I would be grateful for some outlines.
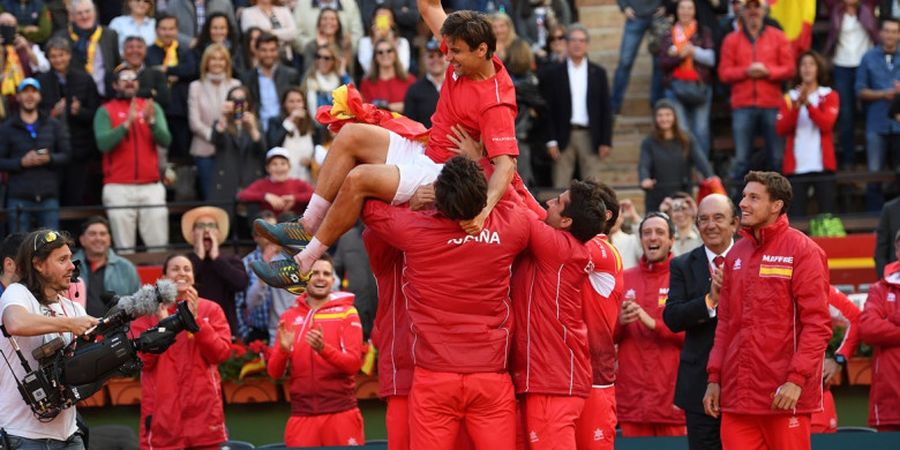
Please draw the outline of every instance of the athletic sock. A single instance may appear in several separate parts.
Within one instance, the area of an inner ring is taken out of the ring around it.
[[[294,257],[295,261],[300,267],[301,274],[309,271],[314,263],[328,250],[328,246],[321,243],[315,236],[304,249]]]
[[[307,233],[314,235],[324,218],[332,203],[315,193],[314,193],[301,219],[301,221]]]

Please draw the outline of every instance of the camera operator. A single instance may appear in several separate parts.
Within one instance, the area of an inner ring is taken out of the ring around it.
[[[68,289],[75,267],[72,262],[71,241],[69,237],[58,232],[44,229],[28,234],[19,249],[16,260],[19,282],[9,285],[0,298],[0,314],[5,331],[15,338],[24,356],[34,368],[39,365],[32,355],[32,351],[51,339],[59,336],[67,343],[96,324],[98,319],[88,316],[81,306],[62,296]],[[9,339],[1,338],[0,349],[11,364],[12,371],[0,369],[0,427],[5,433],[11,449],[50,448],[65,450],[85,449],[81,436],[76,433],[76,411],[74,407],[67,408],[50,421],[38,421],[19,393],[13,371],[20,380],[25,373],[22,365],[14,363],[14,349]]]

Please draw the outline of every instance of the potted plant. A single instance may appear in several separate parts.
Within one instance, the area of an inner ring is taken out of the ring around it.
[[[240,342],[232,344],[232,353],[229,359],[219,365],[219,370],[222,382],[224,396],[227,403],[260,403],[277,401],[278,395],[276,386],[268,376],[265,362],[269,352],[269,348],[265,342],[258,340],[246,345]]]

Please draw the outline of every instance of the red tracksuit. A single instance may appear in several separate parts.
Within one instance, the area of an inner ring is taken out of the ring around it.
[[[614,446],[616,421],[615,376],[617,362],[614,335],[622,294],[624,290],[623,271],[621,257],[606,235],[600,234],[587,243],[593,268],[582,290],[583,312],[587,327],[592,369],[592,388],[581,415],[576,423],[576,440],[578,450],[612,450]]]
[[[620,323],[616,325],[615,336],[618,346],[619,369],[617,378],[616,395],[618,418],[624,437],[641,436],[680,436],[686,434],[684,412],[673,404],[681,346],[684,340],[684,333],[673,333],[662,320],[662,314],[668,294],[670,258],[656,263],[650,263],[642,256],[639,266],[626,270],[623,275],[625,292],[624,297],[632,297],[657,324],[652,331],[639,321],[624,325]]]
[[[531,449],[571,449],[575,447],[575,421],[579,417],[591,386],[591,369],[586,325],[583,318],[581,293],[590,265],[590,254],[586,246],[568,232],[556,230],[545,224],[534,220],[529,248],[517,261],[513,271],[512,292],[515,328],[514,339],[513,376],[517,394],[524,395],[524,433]]]
[[[847,325],[841,344],[834,355],[842,355],[847,361],[852,357],[859,341],[859,318],[861,310],[836,288],[832,286],[829,293],[829,305],[837,309],[846,320]],[[834,399],[829,386],[825,386],[823,393],[823,411],[811,414],[811,433],[832,433],[837,431],[837,417]]]
[[[221,386],[218,364],[228,359],[231,354],[231,334],[229,325],[221,307],[214,302],[200,298],[195,322],[201,327],[197,333],[182,332],[178,334],[174,344],[161,354],[140,354],[144,365],[141,375],[141,395],[140,448],[147,449],[219,448],[220,444],[228,440],[222,403]],[[158,324],[159,320],[155,315],[141,317],[132,322],[131,332],[135,336]],[[170,315],[175,313],[175,306],[169,308]]]
[[[361,367],[363,360],[362,330],[357,311],[353,306],[354,296],[348,293],[336,292],[331,294],[331,298],[315,310],[306,303],[306,294],[297,298],[296,305],[283,313],[280,322],[292,328],[295,334],[292,352],[284,351],[276,340],[267,369],[270,376],[275,379],[282,378],[290,362],[290,379],[291,415],[285,429],[285,444],[289,447],[364,445],[364,437],[362,417],[357,405],[354,377]],[[321,352],[314,351],[304,339],[310,329],[320,329],[324,337],[325,345]]]
[[[707,369],[709,383],[719,383],[721,388],[720,405],[722,412],[721,435],[724,449],[769,448],[789,449],[810,447],[809,415],[822,409],[822,369],[824,354],[831,332],[831,320],[827,304],[829,286],[826,258],[822,249],[801,232],[789,227],[787,216],[783,215],[775,223],[759,230],[759,241],[748,228],[741,231],[744,238],[736,242],[725,259],[724,280],[717,311],[718,323]],[[802,387],[795,411],[773,411],[772,401],[777,389],[787,381]]]
[[[406,264],[403,289],[409,305],[415,369],[410,397],[411,448],[448,449],[453,447],[462,420],[477,448],[513,449],[515,437],[515,402],[513,388],[507,369],[510,347],[511,308],[509,296],[509,270],[516,255],[527,246],[530,235],[528,212],[517,209],[513,203],[504,200],[498,203],[486,221],[484,230],[477,236],[466,235],[456,222],[443,217],[437,211],[415,212],[376,201],[368,201],[363,212],[364,221],[373,232],[390,245],[404,252]]]
[[[883,431],[900,431],[900,310],[897,300],[900,295],[900,263],[894,262],[885,267],[885,277],[870,288],[867,300],[859,319],[860,338],[874,348],[872,381],[869,404],[869,424]]]

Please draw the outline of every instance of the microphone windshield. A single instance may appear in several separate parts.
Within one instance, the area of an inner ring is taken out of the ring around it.
[[[165,279],[159,279],[156,283],[156,287],[159,293],[160,299],[158,301],[168,306],[175,303],[177,295],[177,287],[175,283],[169,280]]]

